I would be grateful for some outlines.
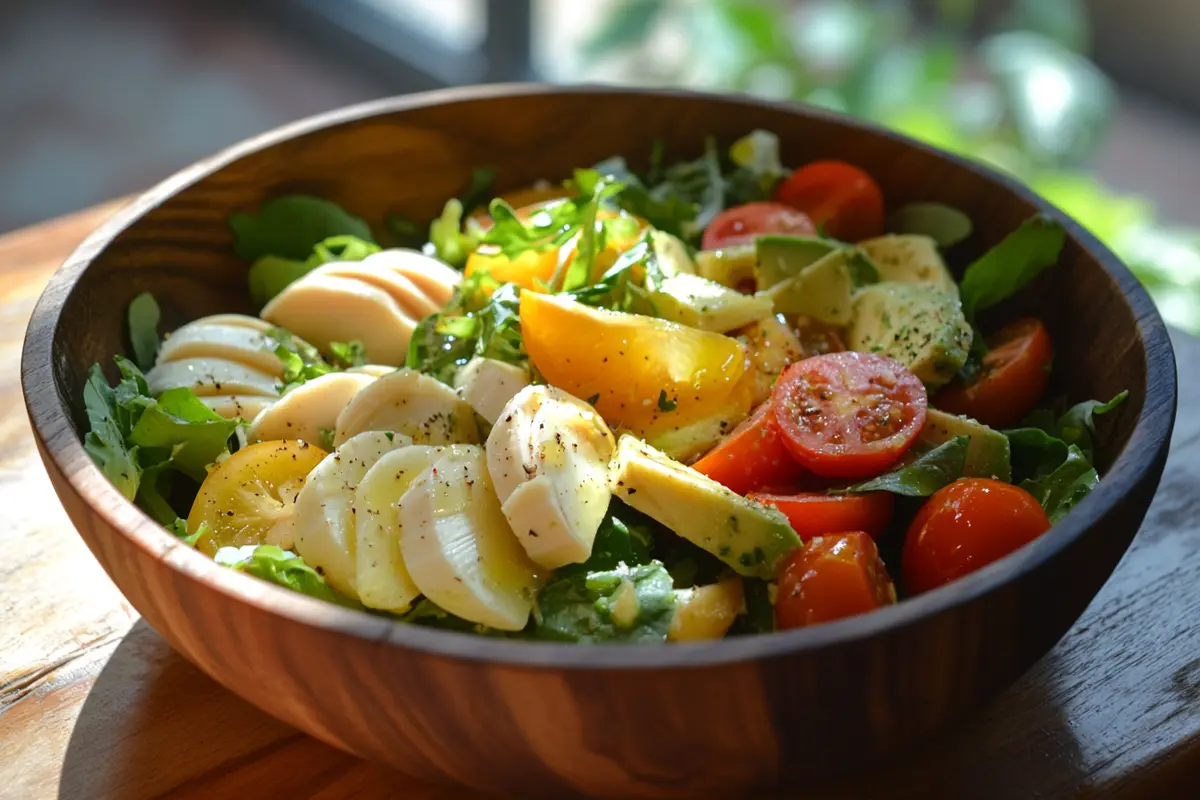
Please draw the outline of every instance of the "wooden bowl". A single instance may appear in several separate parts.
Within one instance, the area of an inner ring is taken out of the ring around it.
[[[639,161],[661,137],[670,156],[695,157],[708,134],[725,143],[756,127],[780,134],[786,164],[833,157],[857,163],[881,181],[890,208],[912,200],[940,201],[964,210],[975,223],[975,235],[954,254],[968,259],[999,240],[1037,209],[1063,216],[1012,182],[979,166],[888,133],[815,110],[738,98],[589,87],[496,86],[432,93],[365,104],[289,125],[199,162],[151,190],[90,237],[54,276],[35,310],[24,347],[24,391],[42,457],[69,516],[112,580],[157,631],[210,676],[268,712],[333,745],[417,776],[519,794],[707,795],[837,772],[914,746],[995,695],[1059,641],[1111,573],[1139,527],[1163,469],[1176,402],[1174,360],[1166,329],[1142,287],[1111,253],[1071,220],[1062,261],[1009,305],[1041,315],[1057,346],[1055,380],[1073,401],[1130,390],[1129,400],[1104,422],[1098,456],[1105,475],[1099,487],[1051,532],[1007,558],[947,587],[878,612],[819,627],[704,644],[595,647],[493,640],[409,626],[311,600],[222,567],[175,540],[119,494],[93,465],[80,443],[85,427],[81,391],[89,365],[122,350],[123,310],[135,294],[150,289],[161,302],[168,326],[220,310],[253,312],[246,291],[246,264],[233,256],[228,217],[283,192],[305,192],[331,198],[377,224],[391,211],[426,220],[466,184],[471,167],[494,166],[498,189],[509,190],[618,153]]]

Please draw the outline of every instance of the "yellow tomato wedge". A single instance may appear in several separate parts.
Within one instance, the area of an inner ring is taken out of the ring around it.
[[[188,531],[194,533],[205,523],[209,531],[196,542],[197,549],[212,555],[221,547],[272,544],[287,548],[291,546],[292,507],[306,477],[327,454],[323,449],[298,440],[274,440],[251,445],[240,450],[213,468],[202,484],[187,520]]]
[[[697,420],[718,411],[730,399],[746,369],[746,349],[733,338],[650,317],[591,308],[562,296],[523,292],[520,304],[520,320],[526,351],[547,382],[591,403],[609,423],[640,434]]]
[[[514,283],[524,289],[541,291],[543,286],[551,281],[562,261],[564,269],[574,259],[576,243],[573,239],[561,248],[550,248],[541,252],[529,250],[512,259],[505,256],[496,245],[481,245],[468,258],[464,274],[467,278],[477,272],[485,272],[498,283]],[[618,256],[636,242],[645,226],[641,220],[622,211],[600,210],[597,215],[598,222],[619,219],[629,224],[609,225],[604,250],[598,254],[593,269],[593,279],[599,278],[615,261]],[[561,201],[557,199],[524,207],[517,210],[518,216],[523,219],[531,218],[536,212]]]

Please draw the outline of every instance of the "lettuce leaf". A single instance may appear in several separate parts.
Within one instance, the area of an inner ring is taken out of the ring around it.
[[[589,558],[584,563],[564,565],[555,572],[556,579],[575,575],[617,569],[620,565],[639,566],[650,562],[653,545],[652,522],[614,497],[608,512],[598,529]]]
[[[257,258],[251,266],[248,275],[249,291],[253,300],[262,307],[290,284],[321,265],[335,261],[359,261],[379,251],[380,247],[372,242],[352,235],[339,235],[320,240],[303,260],[270,254]]]
[[[308,259],[318,244],[332,237],[347,235],[368,243],[374,243],[371,231],[366,222],[331,201],[305,195],[285,195],[264,203],[256,214],[236,213],[228,221],[234,235],[234,249],[239,257],[252,261],[268,256],[301,261]]]
[[[131,348],[134,355],[134,361],[141,370],[150,370],[154,365],[159,347],[160,338],[157,329],[161,316],[160,309],[153,295],[148,292],[142,292],[131,301],[127,310],[127,318]]]
[[[519,312],[520,289],[512,284],[505,284],[494,291],[482,308],[465,312],[457,308],[427,317],[414,329],[405,365],[451,385],[458,370],[475,356],[494,359],[515,364],[523,364],[527,361],[520,329]],[[465,284],[460,289],[459,301],[463,296]]]
[[[1092,400],[1074,405],[1059,417],[1047,408],[1030,413],[1025,427],[1004,431],[1010,442],[1014,481],[1037,498],[1053,524],[1059,520],[1099,483],[1099,475],[1093,464],[1094,452],[1095,418],[1115,410],[1128,396],[1128,392],[1122,392],[1107,402]]]
[[[914,460],[876,478],[842,489],[834,490],[830,493],[856,493],[884,491],[899,495],[913,497],[927,497],[961,477],[965,467],[969,438],[959,435],[917,456]]]
[[[677,604],[671,576],[660,561],[637,566],[620,565],[615,569],[577,574],[551,582],[539,593],[532,634],[535,638],[583,643],[634,642],[664,642]]]
[[[153,449],[161,450],[172,467],[198,482],[203,481],[207,473],[206,468],[226,451],[229,439],[238,425],[238,421],[222,417],[207,406],[187,388],[175,388],[164,391],[155,401],[145,404],[143,411],[128,435],[128,442],[142,449],[144,455]]]
[[[187,388],[170,389],[154,399],[140,370],[127,359],[115,356],[122,377],[114,388],[108,385],[99,364],[93,365],[83,392],[85,409],[90,428],[84,438],[84,446],[99,468],[119,490],[161,524],[171,524],[177,515],[168,502],[174,475],[180,473],[197,482],[203,480],[208,465],[218,460],[227,451],[228,441],[239,423],[221,417],[206,406]]]
[[[968,267],[960,284],[960,294],[965,315],[973,323],[977,313],[995,305],[1010,297],[1039,275],[1043,271],[1056,263],[1065,241],[1065,232],[1059,222],[1044,214],[1037,214],[1026,221],[1018,228]]]
[[[1099,484],[1099,475],[1089,460],[1077,446],[1069,444],[1065,457],[1060,464],[1043,476],[1022,481],[1020,486],[1031,493],[1042,506],[1052,524],[1058,522]]]
[[[220,564],[310,597],[354,609],[362,609],[361,604],[333,589],[317,571],[308,565],[296,553],[271,545],[250,545],[242,547],[223,547],[213,557]]]

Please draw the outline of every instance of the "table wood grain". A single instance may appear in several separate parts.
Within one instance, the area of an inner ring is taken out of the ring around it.
[[[344,754],[277,722],[215,684],[170,649],[123,599],[79,540],[59,505],[35,451],[20,394],[17,365],[25,324],[46,278],[78,242],[118,207],[111,204],[0,237],[0,797],[31,798],[155,797],[405,797],[413,800],[462,796],[456,789],[422,784]],[[1070,633],[1031,672],[981,713],[920,754],[895,765],[831,785],[803,787],[805,796],[916,798],[1184,797],[1200,795],[1200,416],[1189,414],[1200,398],[1200,340],[1177,334],[1181,409],[1166,473],[1142,530],[1116,572]],[[270,691],[270,676],[263,675],[263,691]]]

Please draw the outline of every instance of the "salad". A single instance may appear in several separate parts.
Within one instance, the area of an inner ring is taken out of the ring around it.
[[[807,626],[865,613],[956,580],[1040,537],[1096,486],[1096,419],[1118,407],[1125,396],[1068,406],[1046,396],[1054,344],[1038,318],[985,328],[982,316],[1057,262],[1065,233],[1051,217],[1034,216],[955,276],[945,261],[972,232],[966,215],[933,202],[888,209],[876,180],[851,164],[826,160],[785,169],[774,134],[755,130],[723,152],[710,140],[699,159],[668,164],[659,146],[640,173],[617,156],[567,177],[493,198],[487,169],[427,227],[395,215],[375,227],[332,202],[299,194],[280,197],[229,221],[259,315],[221,314],[194,320],[160,336],[160,305],[145,293],[128,306],[129,357],[117,355],[115,386],[95,364],[84,390],[88,452],[121,492],[180,539],[228,567],[326,601],[411,623],[487,635],[573,642],[678,642]]]

